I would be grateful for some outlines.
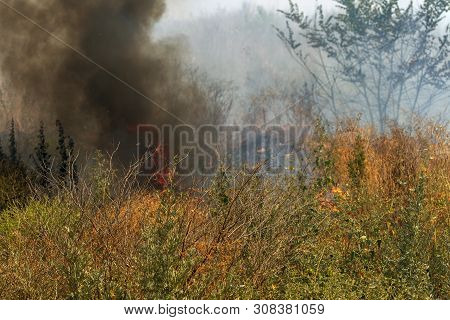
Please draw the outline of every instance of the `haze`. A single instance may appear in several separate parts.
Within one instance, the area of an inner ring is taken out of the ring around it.
[[[219,9],[233,10],[238,9],[244,4],[247,3],[254,5],[261,6],[268,10],[274,9],[273,10],[286,8],[288,4],[288,0],[167,0],[167,9],[164,19],[183,19],[194,18],[203,15],[215,12]],[[303,10],[311,12],[317,3],[321,4],[325,7],[332,8],[335,4],[333,0],[298,0],[300,1],[293,1],[300,4]],[[411,0],[403,0],[402,3],[409,3]],[[420,0],[412,0],[416,3],[420,2]]]

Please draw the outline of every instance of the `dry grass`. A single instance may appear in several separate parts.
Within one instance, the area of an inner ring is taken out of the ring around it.
[[[448,299],[450,290],[449,270],[450,182],[449,140],[446,129],[422,123],[410,132],[393,127],[388,135],[378,135],[351,122],[341,126],[334,134],[319,134],[310,143],[310,166],[315,167],[312,175],[306,178],[300,174],[267,178],[257,174],[221,172],[209,188],[181,191],[150,191],[140,187],[129,172],[121,174],[109,168],[100,159],[98,166],[85,173],[86,177],[78,191],[63,190],[54,196],[35,196],[22,205],[12,204],[0,213],[0,299],[304,299]]]

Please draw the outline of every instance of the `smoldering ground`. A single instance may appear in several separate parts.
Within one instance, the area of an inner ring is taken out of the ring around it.
[[[184,51],[178,44],[165,41],[154,41],[151,35],[152,29],[165,11],[165,0],[98,0],[90,1],[68,0],[2,0],[0,4],[0,73],[18,97],[13,108],[20,109],[21,121],[34,124],[42,120],[47,123],[53,123],[57,119],[61,120],[69,133],[84,147],[107,149],[120,142],[120,156],[128,161],[134,153],[136,141],[136,126],[141,123],[154,125],[187,123],[195,126],[205,121],[206,103],[198,86],[185,78],[178,62]],[[46,31],[58,37],[60,41],[49,35]]]

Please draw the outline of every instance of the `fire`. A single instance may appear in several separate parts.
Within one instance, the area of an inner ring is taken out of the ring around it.
[[[161,145],[159,145],[150,155],[151,159],[150,160],[152,164],[153,172],[152,176],[153,184],[158,188],[162,189],[166,189],[169,185],[173,179],[174,173],[172,169],[170,164],[169,153],[166,151],[169,149]]]

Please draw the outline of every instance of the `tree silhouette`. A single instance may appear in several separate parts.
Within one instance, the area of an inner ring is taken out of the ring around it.
[[[46,187],[49,185],[51,169],[51,159],[50,155],[48,151],[49,147],[48,142],[47,144],[45,136],[44,125],[41,121],[38,136],[38,144],[35,150],[35,155],[33,159],[34,164],[39,176],[38,179],[40,186]]]
[[[58,174],[59,174],[59,178],[63,181],[67,178],[68,170],[68,165],[69,157],[67,148],[66,143],[66,137],[64,133],[64,129],[62,125],[61,121],[57,120],[56,124],[58,131],[58,145],[57,149],[59,152],[60,158]]]
[[[12,118],[10,126],[9,141],[9,153],[10,161],[14,164],[18,164],[18,159],[17,148],[15,130],[15,124],[13,119]]]
[[[407,121],[414,115],[426,116],[432,107],[436,108],[443,107],[448,94],[450,75],[450,29],[449,25],[441,34],[440,26],[450,9],[449,0],[425,0],[417,9],[412,2],[407,7],[402,7],[399,0],[335,0],[337,10],[329,14],[325,13],[322,6],[318,6],[314,16],[310,17],[300,10],[298,5],[289,0],[291,8],[287,11],[280,11],[286,19],[286,30],[278,30],[278,36],[282,39],[302,68],[311,78],[318,90],[318,95],[324,108],[323,113],[332,115],[337,118],[363,112],[364,120],[384,131],[388,120],[398,122]]]

